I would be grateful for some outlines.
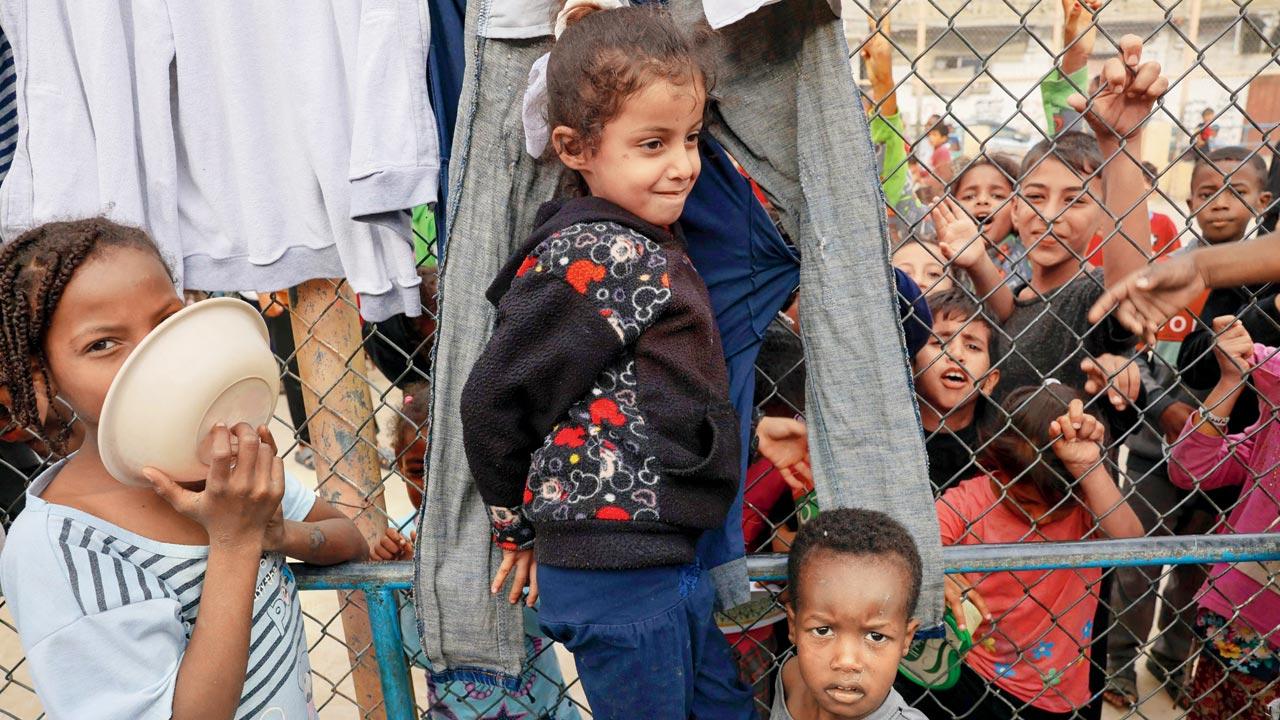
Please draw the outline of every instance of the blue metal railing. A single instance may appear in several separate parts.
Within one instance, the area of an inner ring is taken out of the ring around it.
[[[1227,535],[1154,537],[1057,543],[1035,543],[948,546],[942,549],[946,573],[956,573],[1067,569],[1072,568],[1191,564],[1280,560],[1280,534]],[[300,590],[327,590],[364,591],[378,666],[388,720],[413,720],[417,717],[403,644],[395,591],[411,588],[413,573],[412,563],[406,562],[356,563],[326,567],[292,564]],[[786,555],[773,554],[748,556],[748,571],[753,580],[776,581],[786,578]]]

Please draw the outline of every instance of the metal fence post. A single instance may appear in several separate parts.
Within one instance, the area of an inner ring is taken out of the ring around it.
[[[317,459],[317,493],[352,518],[368,542],[375,543],[388,527],[382,497],[372,406],[366,382],[359,321],[354,296],[346,284],[324,279],[305,282],[290,292],[291,314],[298,349],[297,358],[307,412],[312,447]],[[386,718],[377,657],[369,651],[373,639],[365,607],[367,600],[362,592],[340,593],[344,637],[352,665],[352,677],[361,718]]]
[[[366,591],[365,596],[368,606],[368,614],[373,636],[374,647],[379,669],[386,716],[389,720],[413,720],[415,713],[414,697],[404,650],[395,591],[382,588],[375,591]]]

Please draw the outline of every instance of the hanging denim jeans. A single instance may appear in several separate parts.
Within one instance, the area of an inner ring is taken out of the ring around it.
[[[494,40],[480,36],[491,4],[486,0],[468,2],[465,33],[466,72],[459,101],[449,173],[448,206],[450,249],[440,269],[440,320],[435,348],[431,446],[428,455],[428,478],[416,552],[415,596],[422,646],[440,681],[460,679],[514,685],[525,656],[521,610],[489,592],[489,584],[501,560],[490,539],[488,512],[466,468],[459,407],[462,386],[491,333],[493,310],[483,293],[503,263],[530,232],[538,206],[553,195],[561,170],[558,163],[539,163],[524,150],[520,105],[530,65],[550,47],[550,39]]]
[[[859,506],[885,511],[904,524],[918,543],[924,570],[919,618],[925,628],[941,622],[943,579],[939,530],[927,475],[925,451],[895,299],[895,285],[889,263],[883,199],[876,162],[856,87],[848,69],[848,50],[841,24],[825,0],[787,0],[762,8],[718,32],[721,52],[710,131],[766,192],[780,214],[783,227],[801,252],[800,314],[807,369],[807,410],[812,468],[821,508]],[[700,0],[667,0],[682,27],[692,27],[703,20]]]

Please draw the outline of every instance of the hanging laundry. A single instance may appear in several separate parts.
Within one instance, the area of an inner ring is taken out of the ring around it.
[[[489,14],[477,29],[479,36],[495,39],[525,39],[551,35],[553,31],[552,21],[561,3],[557,0],[492,0]],[[726,27],[743,19],[764,7],[776,3],[781,0],[702,0],[702,8],[706,21],[714,30]],[[838,17],[841,13],[841,0],[828,0],[832,10]],[[644,3],[632,0],[632,5]]]
[[[0,183],[7,174],[12,162],[18,129],[17,116],[16,75],[12,49],[6,37],[0,32]]]
[[[426,81],[429,28],[426,0],[331,0],[295,4],[142,2],[91,4],[69,1],[3,0],[0,21],[12,43],[19,83],[17,147],[10,176],[0,191],[0,232],[6,238],[51,219],[100,214],[145,228],[157,240],[184,288],[198,290],[274,290],[320,277],[344,277],[361,297],[361,313],[369,320],[421,313],[408,208],[436,200],[440,149]]]

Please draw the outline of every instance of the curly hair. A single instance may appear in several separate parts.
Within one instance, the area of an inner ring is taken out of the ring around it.
[[[839,508],[823,511],[813,520],[803,525],[797,534],[790,550],[787,568],[788,586],[791,590],[793,607],[798,607],[800,600],[800,580],[806,562],[815,551],[823,551],[899,562],[910,578],[907,596],[907,618],[915,617],[922,583],[922,562],[915,541],[901,524],[885,513],[861,508]]]
[[[85,262],[109,248],[136,248],[151,252],[168,268],[159,250],[142,230],[121,225],[104,218],[48,223],[23,233],[0,250],[0,372],[9,390],[12,404],[11,413],[15,422],[32,430],[39,427],[38,387],[42,388],[45,399],[52,408],[55,393],[44,344],[51,320],[65,289],[75,273]],[[63,453],[72,428],[71,422],[64,422],[54,436],[46,438],[55,452]]]
[[[1238,168],[1234,172],[1225,174],[1229,177],[1241,174],[1239,168],[1246,168],[1254,174],[1254,181],[1259,187],[1265,189],[1267,176],[1267,166],[1259,151],[1240,146],[1225,146],[1206,152],[1198,150],[1193,167],[1193,174],[1205,167],[1212,167],[1219,175],[1224,173],[1218,166],[1218,162],[1233,162],[1238,164]]]
[[[674,84],[692,83],[699,78],[709,95],[714,84],[714,75],[708,50],[709,32],[689,33],[678,27],[666,9],[656,4],[603,10],[590,5],[577,8],[567,16],[567,29],[551,49],[547,70],[547,121],[550,128],[562,126],[572,129],[582,145],[564,148],[573,154],[596,148],[606,124],[620,113],[626,100],[656,80],[665,80]]]

